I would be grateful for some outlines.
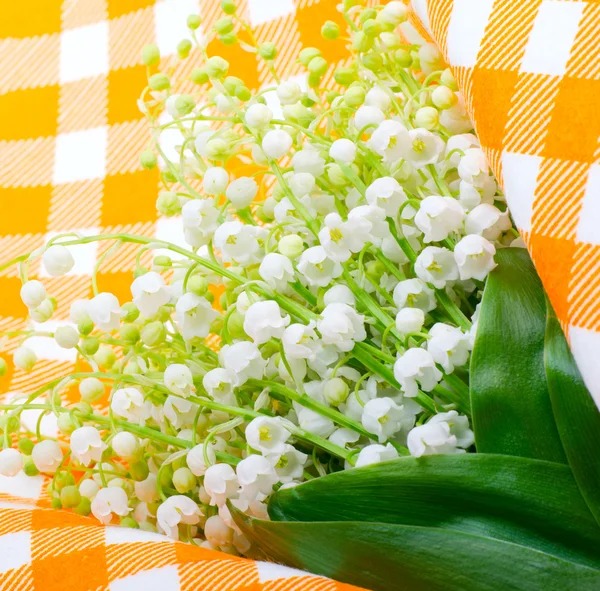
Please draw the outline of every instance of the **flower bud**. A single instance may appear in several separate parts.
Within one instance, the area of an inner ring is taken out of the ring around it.
[[[31,455],[34,447],[34,443],[30,439],[26,437],[22,437],[18,443],[18,448],[20,452],[26,455]]]
[[[326,21],[321,28],[321,34],[325,39],[330,40],[334,40],[339,37],[341,32],[338,24],[332,21]]]
[[[73,508],[79,505],[81,501],[81,495],[76,485],[70,485],[62,488],[60,494],[60,498],[63,508]]]
[[[343,86],[349,86],[353,82],[357,80],[357,75],[355,70],[351,68],[339,67],[334,71],[334,78],[337,83]]]
[[[154,44],[150,44],[143,47],[142,52],[142,59],[143,63],[147,66],[152,66],[158,64],[160,60],[160,52],[158,46]]]
[[[35,280],[31,280],[23,284],[20,291],[20,296],[24,304],[29,308],[35,308],[42,304],[42,303],[46,298],[47,294],[44,285],[39,281]]]
[[[206,63],[206,70],[209,76],[213,78],[222,78],[227,75],[229,68],[229,63],[224,59],[219,56],[213,56],[208,59]]]
[[[397,49],[394,53],[394,59],[397,64],[402,68],[410,68],[413,62],[413,58],[410,52],[404,49]]]
[[[275,44],[271,42],[266,42],[261,44],[258,50],[259,55],[264,59],[269,61],[274,60],[277,54],[277,48]]]
[[[198,29],[202,22],[202,20],[200,16],[195,14],[190,14],[187,18],[186,24],[189,29],[194,30]]]
[[[144,344],[150,347],[158,346],[163,343],[166,337],[166,330],[163,324],[157,320],[144,326],[141,332],[141,339]]]
[[[434,105],[440,109],[448,109],[452,107],[457,104],[458,100],[457,96],[451,89],[446,86],[438,86],[432,93],[431,98]]]
[[[25,346],[21,346],[14,352],[13,359],[14,364],[16,367],[25,371],[31,371],[33,368],[37,360],[37,357],[33,351],[29,348]]]
[[[407,19],[408,9],[404,3],[400,1],[392,1],[383,6],[383,8],[380,12],[377,17],[380,22],[390,24],[395,28]]]
[[[327,165],[327,175],[329,180],[334,186],[338,187],[342,187],[348,184],[348,180],[345,174],[341,168],[338,164],[335,163]]]
[[[451,89],[451,90],[457,92],[458,88],[456,81],[450,69],[446,68],[442,73],[440,80],[441,83]]]
[[[148,477],[149,471],[148,463],[143,460],[139,460],[131,464],[130,469],[130,474],[134,481],[138,482],[142,482]]]
[[[207,279],[199,275],[194,275],[190,277],[187,283],[187,291],[195,294],[199,296],[204,296],[207,291],[209,283],[208,283]]]
[[[364,103],[366,96],[365,90],[360,86],[352,86],[343,93],[344,101],[348,106],[353,107],[359,107]]]
[[[106,345],[102,345],[94,356],[95,361],[99,367],[108,369],[112,367],[116,363],[116,358],[115,354],[113,350],[110,346]]]
[[[39,472],[30,456],[25,456],[23,460],[23,471],[26,475],[30,477],[37,476]]]
[[[342,379],[337,377],[329,380],[324,387],[324,395],[327,402],[333,406],[337,406],[342,403],[347,399],[349,392],[349,388],[346,382]]]
[[[204,68],[195,68],[191,74],[191,79],[194,83],[199,85],[207,83],[209,79],[209,76]]]
[[[276,90],[276,93],[282,105],[289,105],[294,104],[299,101],[302,97],[302,91],[300,87],[297,82],[291,81],[286,81],[279,84]]]
[[[148,82],[151,89],[157,91],[165,90],[170,88],[170,80],[168,76],[162,73],[158,73],[151,76],[150,77]]]
[[[30,316],[34,321],[39,323],[43,323],[49,320],[52,316],[54,312],[54,305],[51,299],[47,298],[41,305],[34,309],[30,310]]]
[[[134,457],[139,447],[139,442],[136,436],[126,431],[123,431],[116,434],[112,439],[110,444],[115,453],[119,456],[125,459],[130,459]]]
[[[183,116],[191,113],[196,105],[194,100],[192,96],[185,94],[178,96],[175,101],[175,108],[178,114]]]
[[[312,47],[309,47],[302,49],[299,55],[299,60],[301,64],[307,67],[313,58],[321,56],[321,52],[319,49]]]
[[[288,153],[292,145],[293,141],[289,133],[281,129],[277,129],[275,130],[270,130],[265,136],[262,141],[262,148],[267,157],[274,159],[279,159]]]
[[[215,22],[214,28],[218,33],[223,35],[231,32],[234,28],[234,24],[232,19],[228,17],[224,17]]]
[[[205,150],[207,158],[211,160],[225,160],[230,150],[230,144],[222,138],[216,138],[214,139],[210,139],[206,144]]]
[[[434,129],[438,126],[439,122],[439,113],[435,108],[431,107],[420,107],[415,114],[415,124],[420,127],[430,130]]]
[[[74,265],[74,260],[69,250],[65,246],[57,245],[52,245],[43,254],[42,258],[45,269],[48,274],[52,276],[61,276],[71,271]]]
[[[226,191],[226,196],[236,209],[242,209],[248,207],[253,201],[258,191],[258,186],[255,180],[249,177],[240,177],[229,184]]]
[[[419,308],[401,308],[396,317],[396,327],[399,332],[405,335],[416,333],[422,329],[425,317],[423,311]]]
[[[218,195],[224,193],[229,181],[229,176],[226,170],[221,167],[210,167],[205,173],[203,179],[203,190],[209,195]]]
[[[326,73],[328,66],[327,62],[323,57],[317,56],[312,59],[309,63],[307,67],[310,73],[312,73],[318,76],[322,76]]]
[[[61,433],[66,435],[70,435],[76,428],[76,426],[73,421],[72,417],[70,413],[60,413],[57,419],[57,425]]]
[[[5,448],[0,451],[0,475],[7,477],[12,477],[17,475],[23,467],[23,457],[16,449],[10,448]]]
[[[219,37],[220,42],[227,46],[234,45],[237,41],[238,40],[236,34],[233,32],[231,32],[226,34],[217,36]]]
[[[362,31],[357,31],[352,34],[352,45],[355,50],[362,53],[367,51],[371,48],[373,44],[373,40],[367,35]]]
[[[77,326],[77,329],[81,336],[82,335],[89,335],[92,331],[94,327],[94,325],[91,319],[87,318],[80,321]]]
[[[121,307],[122,317],[123,322],[134,322],[138,318],[140,314],[139,310],[136,305],[132,302],[127,302]]]
[[[376,72],[380,70],[383,66],[383,59],[380,53],[373,51],[362,56],[362,62],[365,67],[371,71]]]
[[[79,392],[82,400],[86,402],[91,403],[99,399],[105,392],[104,384],[98,379],[93,377],[89,377],[83,379],[79,384]]]
[[[59,445],[55,441],[49,440],[44,440],[34,446],[31,457],[35,466],[40,472],[47,473],[54,473],[63,460],[63,453]]]
[[[241,101],[245,102],[251,99],[252,98],[252,94],[249,89],[245,86],[244,85],[240,85],[235,88],[235,96]]]
[[[150,170],[155,168],[157,164],[157,158],[152,150],[149,149],[144,151],[140,154],[140,163],[143,168],[147,170]]]
[[[225,14],[226,14],[230,15],[235,13],[236,11],[236,5],[234,0],[221,0],[221,8]]]
[[[180,59],[185,59],[189,54],[192,48],[192,42],[188,39],[184,39],[178,43],[177,48],[177,53]]]
[[[260,103],[256,103],[248,107],[245,114],[245,121],[248,126],[253,128],[260,129],[269,125],[273,116],[272,110],[267,106]]]
[[[98,351],[100,344],[99,339],[94,336],[88,336],[83,338],[81,342],[81,348],[84,353],[88,355],[94,355]]]
[[[401,39],[396,33],[392,32],[384,32],[380,34],[379,39],[382,44],[387,51],[395,50],[399,48],[401,44]]]
[[[298,235],[294,234],[290,234],[280,238],[278,245],[278,249],[281,254],[291,259],[296,258],[301,255],[304,250],[304,244],[303,239]]]
[[[54,333],[54,339],[61,348],[67,349],[71,349],[77,346],[79,339],[79,334],[77,330],[70,326],[61,326],[56,329]]]
[[[356,145],[350,140],[346,138],[342,138],[334,141],[329,151],[329,154],[331,158],[338,162],[349,164],[353,162],[356,156]]]
[[[168,217],[180,214],[181,212],[181,203],[177,195],[173,192],[162,191],[159,195],[156,202],[156,207],[159,213]]]
[[[197,479],[188,467],[183,467],[176,470],[173,474],[172,479],[173,485],[180,494],[184,494],[193,490],[197,485]]]

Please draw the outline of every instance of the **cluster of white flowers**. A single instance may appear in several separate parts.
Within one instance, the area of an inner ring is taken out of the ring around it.
[[[161,532],[230,552],[246,552],[249,546],[233,522],[230,506],[263,518],[272,492],[328,473],[411,455],[466,452],[474,442],[469,423],[468,368],[478,302],[497,249],[509,246],[516,237],[503,199],[470,124],[454,80],[434,46],[405,45],[395,31],[407,14],[403,2],[368,9],[346,1],[343,7],[354,28],[350,31],[353,61],[350,67],[331,67],[316,48],[304,48],[298,58],[308,71],[306,86],[289,79],[253,94],[238,77],[228,76],[228,63],[218,55],[208,58],[191,76],[199,92],[176,95],[166,74],[153,74],[139,104],[151,121],[155,146],[140,157],[144,168],[159,167],[166,187],[156,202],[162,216],[178,216],[187,246],[122,234],[109,237],[58,236],[21,265],[22,297],[35,324],[50,321],[57,305],[38,279],[27,280],[29,261],[40,257],[49,276],[68,274],[74,262],[68,246],[104,239],[139,244],[142,252],[157,250],[151,269],[137,267],[128,303],[107,292],[71,304],[70,320],[51,334],[61,348],[72,349],[92,368],[47,385],[26,400],[3,407],[4,448],[0,453],[0,474],[54,474],[50,489],[56,507],[69,507],[108,523],[117,515],[123,525]],[[31,407],[57,416],[61,440],[19,438],[21,413]],[[224,16],[198,43],[203,46],[216,34],[224,43],[235,43],[239,20],[232,0],[223,1]],[[37,360],[26,340],[37,333],[33,328],[13,354],[16,367],[31,371]],[[272,71],[277,48],[266,42],[253,49]],[[74,404],[61,400],[60,391],[77,384],[81,400]],[[160,61],[157,47],[145,47],[143,59],[151,68]],[[341,35],[337,24],[325,23],[322,34],[329,40]],[[93,408],[105,393],[110,397],[108,416]],[[201,20],[192,15],[187,21],[194,40]],[[182,60],[191,50],[184,41],[178,48]],[[77,483],[70,472],[84,467],[83,477]],[[333,72],[335,89],[323,82]],[[241,162],[246,176],[235,176]]]

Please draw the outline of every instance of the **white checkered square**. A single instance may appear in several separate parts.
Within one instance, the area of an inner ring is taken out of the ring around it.
[[[66,83],[107,74],[109,69],[109,29],[108,22],[104,21],[89,25],[66,30],[61,33],[60,50],[59,78],[61,83]]]
[[[544,0],[535,19],[532,31],[529,37],[521,66],[521,71],[531,73],[560,76],[564,75],[575,37],[577,33],[584,6],[584,2],[568,2],[552,0]]]
[[[24,532],[11,533],[0,536],[0,572],[4,572],[21,567],[31,562],[31,536],[30,532],[22,531]]]
[[[190,34],[186,23],[187,17],[191,14],[198,14],[200,11],[200,5],[199,0],[158,0],[155,5],[155,22],[156,42],[163,56],[171,55],[175,53],[179,42],[185,38],[190,39]]]
[[[90,129],[72,132],[58,135],[56,139],[56,150],[54,168],[53,183],[57,184],[102,178],[106,175],[106,155],[108,130],[105,126]]]
[[[588,176],[588,180],[584,196],[577,229],[577,241],[582,242],[600,245],[600,234],[598,230],[600,227],[600,165],[596,164],[591,166]]]
[[[275,19],[286,16],[295,12],[295,7],[294,0],[248,0],[248,6],[251,26],[257,26]]]
[[[136,589],[147,591],[178,591],[180,588],[180,583],[177,566],[168,566],[166,567],[158,568],[141,572],[112,582],[109,586],[110,591],[132,591]]]
[[[493,5],[493,0],[455,0],[448,31],[447,42],[448,60],[455,66],[471,67],[475,65],[477,57]]]
[[[510,205],[510,210],[516,224],[522,230],[529,231],[531,227],[532,210],[535,194],[537,179],[541,162],[541,157],[508,152],[503,152],[502,157],[502,166],[504,181],[504,188],[507,200]]]

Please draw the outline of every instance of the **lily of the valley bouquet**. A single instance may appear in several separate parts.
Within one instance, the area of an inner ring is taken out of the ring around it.
[[[13,363],[30,371],[37,361],[26,340],[37,334],[51,335],[59,347],[76,350],[81,370],[48,383],[26,398],[2,405],[1,474],[48,474],[53,506],[231,553],[265,557],[374,589],[597,589],[600,582],[598,451],[591,444],[600,431],[597,412],[581,382],[560,331],[475,135],[453,77],[434,45],[410,45],[396,31],[407,15],[402,2],[366,8],[354,0],[339,5],[346,27],[327,21],[321,31],[324,39],[346,38],[350,57],[344,67],[330,65],[316,48],[304,48],[297,57],[306,71],[305,81],[279,80],[272,63],[281,49],[268,42],[258,45],[232,0],[222,0],[223,16],[202,36],[199,16],[187,20],[193,42],[181,41],[178,60],[194,60],[194,93],[176,93],[179,82],[168,68],[159,73],[160,54],[154,45],[142,51],[150,76],[139,103],[151,126],[153,144],[140,155],[144,168],[159,167],[163,189],[156,204],[160,214],[180,219],[182,240],[176,244],[136,235],[56,236],[42,249],[18,258],[22,301],[29,307],[32,326],[20,334]],[[131,242],[140,248],[128,302],[94,288],[94,298],[71,302],[70,321],[49,334],[42,324],[52,318],[56,303],[41,281],[29,277],[29,265],[40,257],[48,276],[64,275],[74,266],[69,247],[97,241],[110,242],[100,262]],[[276,83],[254,93],[228,72],[229,62],[205,49],[215,35],[225,44],[239,43],[263,61]],[[56,415],[60,438],[45,437],[39,427],[44,415]],[[28,431],[20,417],[28,410],[41,411],[36,431]],[[77,387],[81,401],[67,404],[61,392]]]

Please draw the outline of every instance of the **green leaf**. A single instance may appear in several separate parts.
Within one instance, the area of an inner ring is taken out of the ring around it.
[[[508,248],[496,252],[498,267],[489,275],[483,297],[476,338],[471,361],[471,403],[476,445],[479,452],[513,455],[567,463],[555,422],[548,392],[544,363],[544,344],[546,316],[544,291],[526,249]]]
[[[600,566],[600,531],[581,496],[568,466],[561,464],[512,456],[469,454],[401,458],[395,461],[337,473],[279,492],[272,496],[269,505],[270,518],[277,521],[361,521],[448,529],[515,543],[588,565]]]
[[[600,523],[600,413],[583,382],[556,316],[548,303],[545,357],[546,372],[551,401],[557,426],[571,469],[583,496],[595,518]]]
[[[261,549],[260,557],[265,558],[376,591],[498,591],[515,590],[540,591],[596,591],[600,586],[600,570],[588,567],[519,545],[475,535],[441,529],[378,523],[334,522],[275,522],[252,519],[231,507],[234,519],[246,537]]]

